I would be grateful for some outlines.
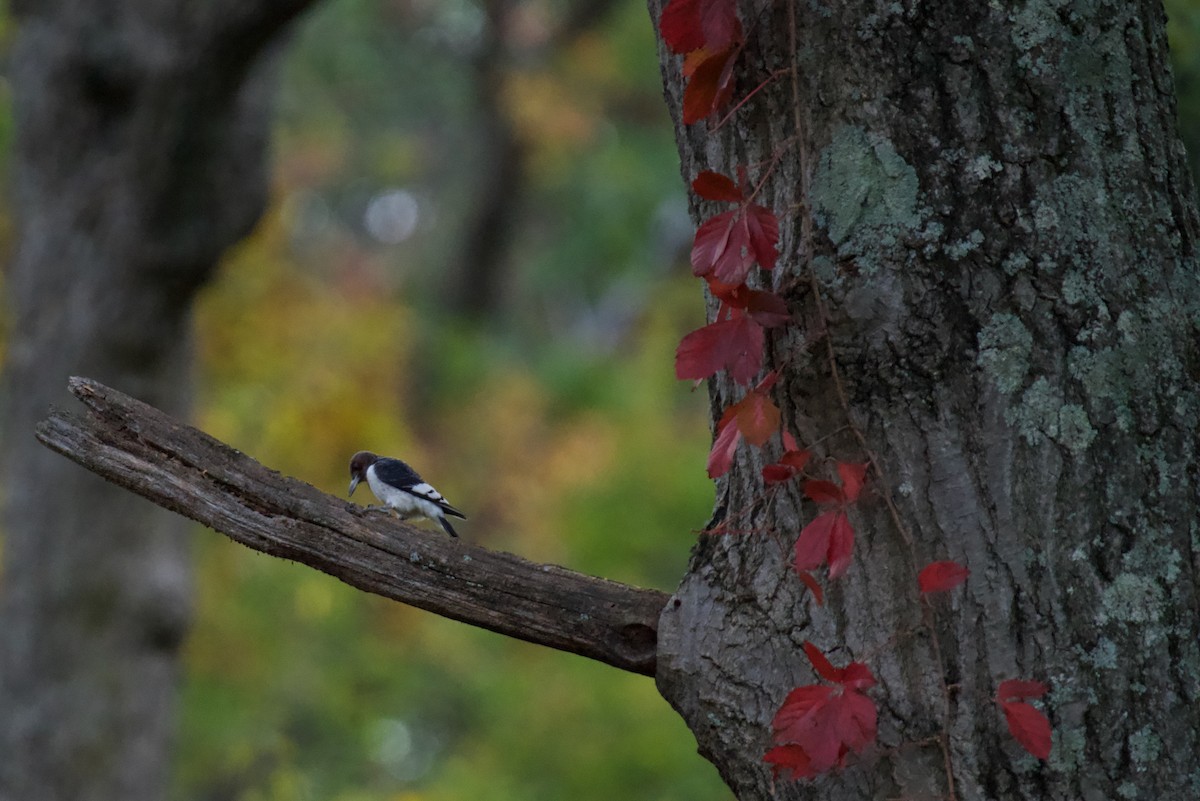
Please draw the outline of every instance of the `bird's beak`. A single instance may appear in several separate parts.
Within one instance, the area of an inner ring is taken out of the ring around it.
[[[353,495],[356,488],[360,481],[360,476],[354,476],[351,481],[349,485],[349,495]]]

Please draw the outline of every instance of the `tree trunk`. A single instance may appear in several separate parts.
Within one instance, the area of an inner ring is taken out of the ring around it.
[[[864,660],[880,681],[869,694],[880,706],[878,746],[817,783],[821,799],[1088,799],[1200,796],[1200,611],[1196,588],[1200,554],[1200,275],[1195,264],[1196,200],[1178,137],[1160,1],[858,3],[741,4],[747,45],[739,60],[737,102],[774,72],[784,70],[718,130],[681,125],[681,59],[663,50],[665,84],[687,182],[705,168],[732,175],[740,164],[765,184],[756,201],[775,210],[782,222],[780,265],[756,280],[784,295],[800,323],[768,338],[767,361],[781,371],[774,393],[787,428],[829,460],[879,463],[851,517],[858,536],[850,572],[827,584],[827,607],[817,607],[791,568],[792,542],[816,511],[795,482],[768,496],[759,472],[779,451],[739,446],[733,469],[719,484],[715,521],[762,534],[702,535],[689,572],[661,619],[658,683],[739,798],[816,798],[813,783],[776,780],[761,757],[771,745],[771,719],[791,688],[816,681],[800,646],[811,639],[839,665]],[[1014,742],[994,701],[999,680],[1040,679],[1052,687],[1044,705],[1056,733],[1049,763],[1035,761]],[[933,602],[928,619],[916,592],[916,568],[948,558],[971,569],[966,586]],[[746,392],[721,374],[712,384],[714,418]],[[697,223],[728,206],[697,202]],[[650,0],[656,25],[664,4]],[[814,225],[806,238],[806,202]]]
[[[165,795],[178,653],[189,615],[186,522],[100,480],[38,445],[33,428],[51,403],[64,403],[67,376],[78,371],[96,375],[176,413],[187,410],[190,383],[189,305],[225,247],[248,231],[264,205],[264,160],[274,59],[260,55],[280,28],[305,2],[204,4],[127,2],[120,5],[37,1],[14,4],[20,28],[12,63],[17,122],[15,174],[20,220],[18,249],[6,280],[15,323],[4,380],[0,469],[3,479],[4,574],[0,630],[0,799],[156,799]]]

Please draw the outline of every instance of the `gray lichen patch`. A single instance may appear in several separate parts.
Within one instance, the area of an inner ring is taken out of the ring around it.
[[[1195,393],[1185,390],[1189,382],[1186,370],[1178,355],[1170,324],[1154,311],[1157,306],[1167,304],[1161,298],[1145,298],[1141,315],[1127,309],[1119,315],[1115,327],[1111,321],[1104,327],[1098,317],[1095,332],[1081,331],[1080,339],[1106,339],[1112,344],[1108,347],[1075,346],[1068,352],[1067,363],[1068,375],[1080,382],[1089,411],[1105,420],[1112,420],[1120,431],[1130,431],[1139,425],[1157,425],[1161,420],[1173,417],[1185,423],[1196,418]]]
[[[1045,377],[1040,377],[1024,393],[1020,403],[1007,411],[1005,416],[1008,423],[1015,426],[1028,444],[1036,444],[1043,435],[1065,447],[1074,455],[1082,454],[1096,439],[1097,433],[1091,423],[1085,410],[1077,404],[1065,403],[1060,391],[1053,387]]]
[[[1134,255],[1125,252],[1113,241],[1112,232],[1123,229],[1114,217],[1108,192],[1102,178],[1067,173],[1039,186],[1029,214],[1023,218],[1023,226],[1034,233],[1043,252],[1057,254],[1064,265],[1086,271],[1098,264],[1130,264]]]
[[[1068,773],[1074,773],[1086,764],[1086,732],[1082,727],[1059,728],[1053,732],[1053,747],[1051,752],[1050,763],[1053,769]]]
[[[1130,735],[1128,741],[1130,758],[1139,772],[1147,770],[1160,757],[1162,749],[1162,741],[1150,726],[1146,726]]]
[[[1117,576],[1103,592],[1101,599],[1101,607],[1097,614],[1097,622],[1102,625],[1112,622],[1141,626],[1157,623],[1162,618],[1164,601],[1162,587],[1151,578],[1128,572],[1123,572]]]
[[[999,390],[1007,396],[1021,389],[1030,366],[1029,362],[1033,341],[1032,335],[1017,316],[1007,313],[996,313],[978,335],[979,350],[976,362],[988,375]]]
[[[918,209],[918,180],[916,172],[898,153],[890,140],[870,136],[862,127],[846,126],[836,130],[829,145],[821,152],[812,185],[811,194],[815,218],[825,229],[841,255],[869,253],[897,243],[899,237],[918,228],[921,221]]]
[[[1073,306],[1102,307],[1102,301],[1093,281],[1083,269],[1073,268],[1065,273],[1062,283],[1062,297],[1065,302]],[[1104,316],[1107,317],[1107,309]]]
[[[1093,648],[1085,654],[1083,658],[1098,670],[1112,670],[1118,666],[1118,648],[1115,642],[1105,637],[1101,637]]]
[[[984,240],[984,236],[982,232],[976,229],[963,239],[946,246],[945,251],[950,258],[955,261],[960,261],[971,253],[977,251]]]

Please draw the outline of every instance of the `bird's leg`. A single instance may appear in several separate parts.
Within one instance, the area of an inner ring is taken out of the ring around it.
[[[387,505],[368,505],[365,510],[372,512],[378,512],[386,514],[398,520],[405,520],[404,516],[398,510],[391,506]]]

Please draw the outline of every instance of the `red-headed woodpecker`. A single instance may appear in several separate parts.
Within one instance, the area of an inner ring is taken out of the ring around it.
[[[359,482],[365,479],[374,495],[403,518],[424,517],[439,523],[450,536],[457,537],[457,533],[445,517],[449,515],[465,519],[465,515],[448,503],[436,489],[426,482],[405,462],[392,458],[380,457],[373,453],[363,451],[355,454],[350,463],[351,480],[348,493],[352,496]]]

